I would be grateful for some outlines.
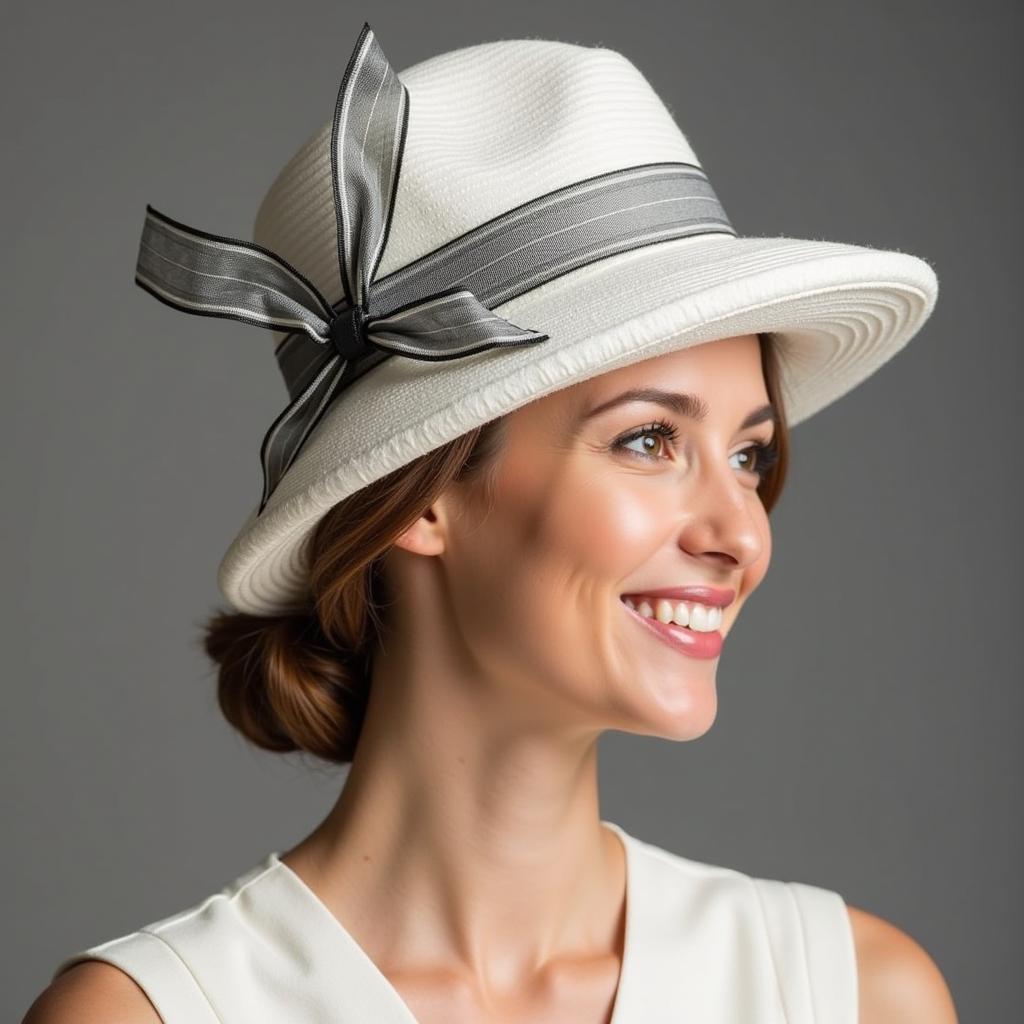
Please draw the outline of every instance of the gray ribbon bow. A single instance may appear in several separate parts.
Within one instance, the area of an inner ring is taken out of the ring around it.
[[[489,310],[468,288],[449,288],[380,315],[370,316],[374,276],[386,246],[407,129],[409,94],[387,61],[368,23],[364,25],[341,82],[334,114],[331,149],[340,274],[345,293],[345,306],[337,313],[317,288],[282,257],[254,243],[213,235],[175,221],[148,205],[136,270],[136,283],[167,304],[194,314],[225,317],[271,329],[302,332],[322,349],[306,376],[308,381],[268,430],[261,448],[264,482],[260,512],[335,395],[349,365],[376,348],[409,357],[432,360],[460,358],[492,348],[545,341],[548,335],[518,327]]]
[[[386,246],[408,124],[409,95],[365,22],[341,82],[334,113],[331,152],[340,275],[345,295],[337,311],[303,274],[275,253],[254,243],[215,235],[179,223],[147,205],[134,282],[163,302],[188,313],[227,318],[289,333],[275,353],[289,390],[290,402],[269,428],[260,447],[264,481],[258,516],[325,411],[348,385],[391,354],[426,360],[457,359],[497,347],[526,345],[548,340],[549,335],[516,326],[489,309],[585,264],[640,246],[697,234],[736,234],[701,167],[675,160],[622,168],[576,182],[530,200],[461,235],[381,279],[373,280]]]

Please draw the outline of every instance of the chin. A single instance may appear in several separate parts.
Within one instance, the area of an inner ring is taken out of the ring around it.
[[[718,705],[714,677],[709,680],[680,681],[676,679],[658,687],[651,694],[651,704],[647,709],[647,727],[644,731],[661,738],[678,741],[697,739],[709,731],[716,718]]]

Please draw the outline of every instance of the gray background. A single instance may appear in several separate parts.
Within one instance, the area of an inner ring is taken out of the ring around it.
[[[167,309],[132,283],[145,203],[215,233],[247,237],[260,198],[286,157],[330,116],[342,72],[363,20],[369,20],[396,70],[456,46],[505,37],[546,37],[618,48],[638,64],[671,108],[741,234],[833,239],[913,252],[933,262],[941,282],[939,305],[923,332],[877,375],[794,431],[794,467],[774,519],[774,564],[721,658],[719,720],[701,741],[681,744],[614,733],[602,738],[602,812],[638,836],[685,855],[760,875],[820,884],[903,927],[929,950],[950,983],[963,1021],[1021,1019],[1021,902],[1020,413],[1020,4],[1005,3],[869,2],[594,4],[576,21],[577,5],[524,2],[482,10],[478,4],[185,2],[17,5],[2,33],[3,174],[3,667],[2,764],[4,924],[0,1017],[18,1019],[61,957],[191,905],[264,856],[298,841],[329,809],[344,772],[250,749],[215,710],[213,671],[198,648],[198,624],[219,605],[214,568],[259,491],[258,442],[286,399],[266,333]]]

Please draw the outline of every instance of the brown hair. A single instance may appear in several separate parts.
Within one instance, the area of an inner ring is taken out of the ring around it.
[[[465,483],[472,498],[491,501],[494,468],[504,440],[504,418],[499,418],[456,438],[340,501],[321,519],[308,541],[310,580],[308,608],[269,617],[231,611],[218,611],[202,627],[202,648],[218,667],[217,695],[220,708],[230,724],[257,747],[276,752],[301,751],[343,765],[352,760],[367,705],[371,664],[384,624],[380,612],[388,602],[382,570],[383,557],[393,543],[451,483]],[[775,428],[780,456],[758,488],[762,502],[769,513],[780,496],[788,467],[789,439],[779,387],[777,358],[770,334],[761,333],[761,363],[768,395],[781,417]]]

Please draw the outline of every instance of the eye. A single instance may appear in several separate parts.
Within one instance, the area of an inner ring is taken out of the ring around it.
[[[657,446],[659,442],[655,441],[653,446],[646,444],[647,439],[652,437],[667,442],[674,440],[678,435],[678,429],[671,423],[663,419],[659,419],[644,427],[617,438],[611,445],[612,450],[621,450],[642,459],[657,459]],[[640,451],[626,447],[636,441],[645,441],[644,450]]]
[[[764,480],[773,466],[777,463],[779,456],[779,449],[777,437],[773,437],[769,443],[758,442],[736,453],[734,457],[742,457],[746,463],[740,467],[757,475],[759,482]]]

